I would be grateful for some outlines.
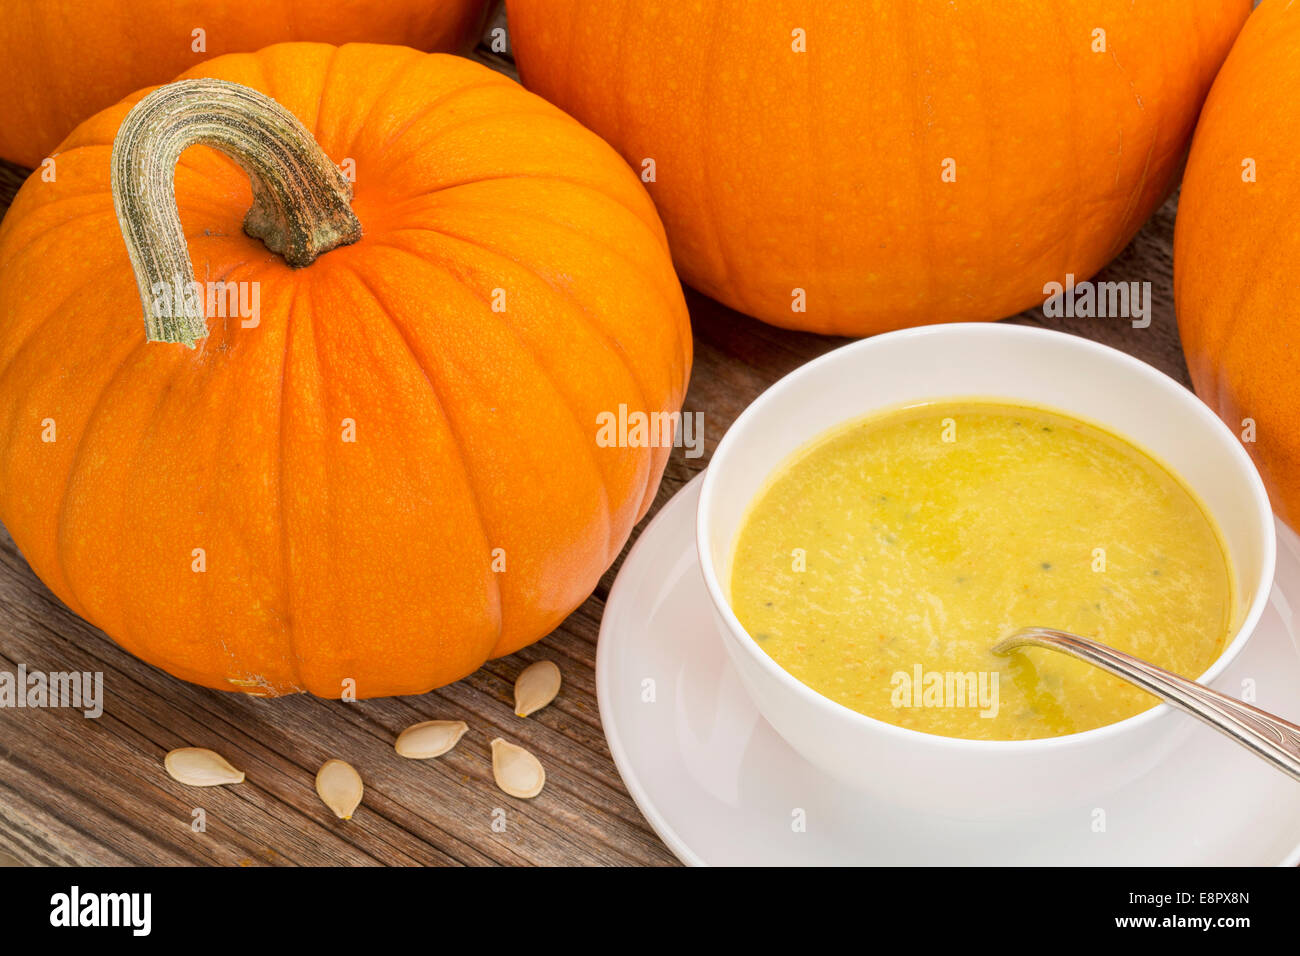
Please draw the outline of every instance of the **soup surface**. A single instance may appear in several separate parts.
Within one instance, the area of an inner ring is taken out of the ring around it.
[[[1028,739],[1079,732],[1123,719],[1154,706],[1155,698],[1095,668],[1047,649],[1024,649],[999,658],[989,648],[999,638],[1027,625],[1055,627],[1100,640],[1185,676],[1197,678],[1221,653],[1232,625],[1234,586],[1218,531],[1194,495],[1164,467],[1128,442],[1097,427],[1047,410],[976,401],[916,405],[839,428],[787,460],[754,502],[737,538],[730,589],[733,609],[750,635],[783,668],[819,693],[861,713],[919,731],[968,739]]]

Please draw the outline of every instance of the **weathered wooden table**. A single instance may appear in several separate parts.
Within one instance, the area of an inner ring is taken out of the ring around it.
[[[597,711],[593,667],[601,612],[622,558],[605,574],[595,592],[559,629],[537,645],[495,662],[459,683],[420,697],[343,703],[300,696],[266,701],[185,684],[129,656],[61,604],[34,576],[6,533],[0,530],[0,671],[101,671],[104,675],[104,716],[88,720],[72,709],[0,709],[0,863],[79,864],[364,865],[371,864],[664,864],[676,862],[631,801],[610,758]],[[675,449],[651,515],[706,465],[716,443],[743,408],[776,379],[846,340],[775,330],[688,291],[695,338],[695,364],[685,410],[703,412],[706,454],[691,460]],[[1051,326],[1120,347],[1188,384],[1173,313],[1171,248],[1175,205],[1171,199],[1099,279],[1152,282],[1151,327],[1137,330],[1125,319],[1046,319],[1037,309],[1007,321]],[[498,733],[533,750],[547,767],[547,787],[535,801],[512,800],[494,787],[487,744]],[[198,791],[175,783],[162,771],[165,752],[186,745],[211,747],[233,759],[249,776],[244,785]],[[352,761],[366,781],[366,801],[351,822],[338,822],[314,794],[314,771],[330,756]],[[395,756],[391,741],[407,725],[425,719],[464,719],[471,729],[454,751],[435,761],[408,761]],[[543,657],[559,662],[565,683],[557,702],[524,721],[513,716],[513,679],[524,666]],[[6,209],[27,171],[0,164],[0,213]],[[206,831],[193,832],[195,808],[205,811]],[[495,809],[505,809],[505,828],[493,827]]]

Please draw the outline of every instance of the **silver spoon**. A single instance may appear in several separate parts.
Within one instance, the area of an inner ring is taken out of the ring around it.
[[[1017,648],[1028,646],[1044,647],[1081,659],[1135,685],[1208,724],[1296,779],[1300,779],[1300,726],[1101,643],[1068,632],[1038,627],[1021,630],[997,642],[992,649],[995,654],[1004,655]]]

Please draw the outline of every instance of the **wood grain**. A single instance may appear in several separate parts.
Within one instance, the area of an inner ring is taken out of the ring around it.
[[[615,769],[601,731],[595,695],[593,668],[599,621],[621,557],[585,603],[547,639],[511,657],[491,662],[468,679],[426,695],[346,704],[303,696],[266,700],[212,691],[183,683],[131,657],[63,606],[33,575],[6,532],[0,535],[0,670],[103,671],[106,709],[98,720],[73,711],[0,709],[0,861],[31,864],[410,865],[455,864],[669,864],[675,862],[632,803]],[[651,514],[705,466],[718,440],[745,406],[782,375],[846,341],[770,328],[688,291],[697,352],[685,411],[704,413],[706,455],[695,460],[674,452]],[[1136,330],[1124,319],[1048,320],[1036,309],[1007,321],[1053,327],[1119,347],[1187,383],[1173,312],[1171,248],[1175,203],[1171,198],[1099,279],[1152,282],[1153,310],[1150,328]],[[183,787],[165,775],[161,760],[169,748],[189,745],[215,748],[248,774],[245,785],[199,790]],[[531,749],[545,764],[548,786],[534,801],[505,797],[493,784],[488,742],[499,735]],[[312,783],[319,764],[336,755],[354,764],[365,779],[367,797],[352,822],[339,822],[318,800]],[[431,762],[397,758],[391,743],[405,726],[426,719],[464,719],[471,730],[452,752]],[[557,660],[564,674],[564,687],[554,704],[524,720],[512,714],[512,680],[525,665],[542,657]],[[0,163],[0,209],[6,209],[27,171]],[[206,813],[206,833],[190,828],[195,809]],[[492,827],[496,810],[505,810],[504,831]]]

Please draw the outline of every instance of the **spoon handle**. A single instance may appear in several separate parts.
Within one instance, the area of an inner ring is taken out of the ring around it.
[[[1002,654],[1021,646],[1038,646],[1062,652],[1090,663],[1141,688],[1199,719],[1257,754],[1294,778],[1300,779],[1300,726],[1098,642],[1065,632],[1044,628],[1026,628],[1000,641],[993,649],[995,653]]]

